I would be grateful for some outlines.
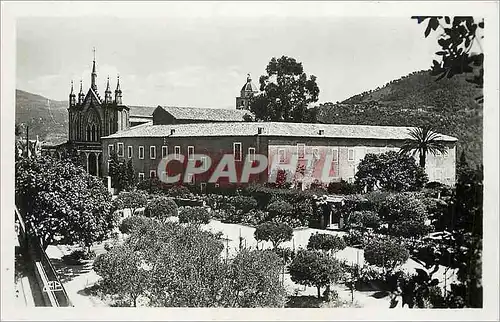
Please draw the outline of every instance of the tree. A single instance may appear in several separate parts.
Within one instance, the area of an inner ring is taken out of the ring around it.
[[[88,247],[93,243],[104,239],[112,229],[114,222],[111,212],[111,197],[99,178],[90,175],[82,168],[76,166],[66,160],[57,160],[45,155],[35,158],[22,158],[16,162],[16,183],[15,187],[16,203],[23,215],[27,228],[31,234],[36,235],[40,238],[44,249],[53,242],[55,236],[62,236],[63,240],[70,243],[79,242]]]
[[[103,279],[98,282],[101,288],[105,293],[112,294],[117,294],[128,299],[131,306],[136,307],[138,297],[146,294],[146,291],[150,288],[149,283],[151,279],[150,267],[140,252],[135,250],[127,244],[113,247],[109,252],[99,255],[94,262],[93,267],[94,271]]]
[[[260,90],[263,92],[252,99],[250,109],[258,120],[263,121],[273,121],[300,122],[309,117],[307,112],[308,104],[318,101],[319,89],[316,82],[316,77],[312,75],[308,78],[304,70],[301,62],[297,62],[294,58],[283,56],[277,59],[273,57],[266,68],[267,75],[260,76]]]
[[[204,207],[184,207],[186,208],[181,208],[179,212],[179,222],[182,223],[193,223],[197,225],[203,224],[207,224],[209,223],[211,218],[210,214],[206,208]]]
[[[129,189],[130,189],[135,186],[137,182],[136,178],[136,174],[133,166],[132,159],[130,159],[129,161],[128,159],[126,170],[126,179],[127,183],[126,188]]]
[[[382,218],[388,225],[388,231],[391,235],[414,238],[425,235],[429,232],[431,226],[426,226],[425,223],[428,215],[427,208],[420,195],[415,193],[401,193],[389,195],[382,204],[379,212]]]
[[[135,173],[133,169],[132,161],[130,160],[126,162],[119,159],[117,153],[113,151],[110,156],[109,171],[109,175],[111,179],[112,186],[119,191],[132,189],[136,182]]]
[[[273,252],[265,250],[241,250],[228,266],[228,282],[225,291],[225,296],[230,307],[283,307],[286,300],[286,292],[280,280],[281,263],[281,259]]]
[[[130,192],[121,192],[118,196],[114,201],[116,209],[130,209],[132,216],[137,208],[141,208],[146,206],[147,202],[147,195],[142,191],[134,191]]]
[[[176,203],[175,203],[173,199],[165,196],[155,196],[147,202],[145,210],[145,214],[150,217],[154,217],[159,219],[163,221],[164,220],[169,217],[178,215],[178,207]]]
[[[484,18],[480,22],[476,22],[473,17],[464,16],[451,18],[447,16],[413,16],[412,19],[417,19],[419,24],[428,19],[428,23],[425,32],[425,38],[429,35],[431,31],[435,31],[440,27],[443,32],[438,39],[438,43],[441,49],[435,54],[442,57],[441,61],[433,60],[432,73],[433,76],[438,76],[437,81],[445,77],[449,78],[459,74],[468,74],[472,76],[468,81],[483,89],[484,79],[484,70],[483,66],[484,56],[481,41],[484,37],[483,33],[484,25]],[[475,43],[480,53],[472,51]],[[481,104],[484,100],[482,95],[477,99]]]
[[[223,290],[227,282],[226,277],[227,267],[221,255],[223,248],[223,244],[219,236],[209,232],[201,230],[198,226],[189,225],[185,227],[176,223],[164,223],[153,221],[150,225],[146,225],[135,231],[127,241],[135,250],[143,254],[145,262],[151,267],[151,286],[148,290],[148,296],[153,306],[179,307],[214,307],[229,306],[225,299]]]
[[[293,212],[293,206],[289,203],[286,201],[282,200],[278,200],[271,203],[267,206],[267,210],[269,213],[269,217],[272,219],[276,219],[276,221],[283,221],[287,218],[291,216]]]
[[[401,192],[408,191],[415,191],[421,189],[428,180],[428,178],[423,168],[417,165],[412,157],[400,154],[394,151],[390,151],[382,154],[367,154],[363,160],[358,164],[358,171],[355,176],[355,185],[362,189],[366,189],[370,192],[376,188],[391,191],[397,191]]]
[[[339,280],[343,277],[344,273],[341,263],[337,260],[331,257],[319,252],[307,250],[299,250],[289,267],[290,276],[292,281],[299,284],[307,286],[316,286],[319,300],[321,297],[321,288],[329,285]]]
[[[443,154],[447,153],[447,149],[445,145],[439,140],[441,136],[437,133],[429,126],[425,126],[421,128],[414,128],[409,130],[410,139],[405,140],[405,142],[401,148],[400,153],[405,154],[410,154],[414,157],[417,152],[419,155],[419,166],[425,169],[426,163],[426,157],[428,153],[435,155],[438,153],[442,153]]]
[[[293,230],[288,224],[284,223],[267,222],[259,225],[256,229],[253,235],[257,241],[271,241],[272,245],[274,250],[283,242],[291,240],[293,236]]]
[[[390,271],[403,264],[409,259],[409,251],[399,242],[397,240],[384,238],[374,238],[368,242],[364,249],[364,258],[369,264],[377,266]]]
[[[335,252],[345,249],[347,245],[346,244],[343,238],[329,234],[324,234],[316,233],[311,235],[308,241],[307,249],[312,250],[320,250],[326,252],[330,251]]]
[[[66,243],[80,242],[89,248],[93,242],[102,241],[113,228],[114,222],[111,210],[111,196],[99,178],[90,175],[81,167],[76,166],[67,160],[57,160],[45,155],[35,158],[22,158],[16,162],[15,176],[16,180],[15,191],[16,203],[24,217],[27,227],[32,235],[37,235],[40,239],[44,249],[53,242],[55,236],[61,236]]]

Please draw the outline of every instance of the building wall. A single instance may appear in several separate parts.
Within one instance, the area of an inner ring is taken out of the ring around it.
[[[210,157],[213,161],[212,165],[205,174],[200,174],[195,176],[195,182],[208,181],[210,174],[215,168],[221,158],[226,154],[233,154],[233,146],[235,142],[241,143],[241,161],[235,161],[236,165],[237,173],[240,173],[248,152],[248,148],[252,147],[257,149],[259,140],[254,137],[234,137],[200,138],[162,137],[151,138],[140,138],[104,139],[102,141],[104,171],[104,175],[108,175],[108,168],[107,166],[110,155],[110,149],[114,149],[118,152],[119,145],[123,144],[123,156],[118,158],[127,161],[131,159],[137,174],[143,173],[145,178],[149,178],[152,169],[157,172],[158,165],[162,158],[162,147],[167,146],[168,154],[174,154],[176,145],[180,147],[180,153],[184,155],[186,164],[188,156],[188,146],[194,146],[194,154],[204,154]],[[144,146],[144,158],[139,158],[139,147]],[[150,150],[153,145],[155,148],[156,154],[154,158],[151,158]],[[132,155],[129,159],[128,152],[128,146],[132,146]]]
[[[295,139],[272,139],[269,143],[269,158],[273,160],[278,158],[278,153],[284,153],[286,157],[285,166],[289,161],[293,154],[298,155],[298,144],[305,144],[305,153],[313,156],[311,161],[299,159],[298,163],[310,169],[302,179],[307,186],[315,180],[321,178],[322,170],[325,166],[324,162],[328,153],[332,153],[332,150],[338,150],[338,161],[332,163],[331,170],[329,174],[333,181],[339,181],[344,180],[348,182],[353,182],[359,164],[366,154],[372,153],[378,154],[390,151],[399,151],[404,142],[401,140],[335,139],[308,139],[299,138]],[[430,181],[435,181],[450,185],[454,185],[455,181],[455,171],[456,149],[455,144],[447,144],[448,149],[448,153],[444,155],[436,155],[428,154],[426,162],[426,172]],[[279,163],[273,162],[270,172],[281,167]],[[418,163],[418,153],[414,157]]]
[[[258,176],[252,176],[251,180],[266,181],[269,174],[284,166],[277,163],[278,153],[285,153],[285,164],[289,163],[291,156],[298,153],[298,144],[304,144],[304,152],[313,156],[310,161],[299,159],[299,164],[307,168],[305,175],[300,177],[306,186],[316,179],[320,179],[327,154],[335,150],[338,150],[338,161],[333,162],[332,171],[328,174],[335,181],[345,180],[353,183],[358,164],[368,153],[382,153],[392,150],[397,152],[404,141],[392,140],[342,139],[319,138],[273,138],[257,135],[250,137],[212,137],[208,138],[198,137],[176,137],[103,139],[103,174],[108,175],[109,145],[116,151],[121,143],[124,155],[119,158],[126,161],[131,159],[137,174],[143,173],[145,178],[149,178],[151,169],[156,171],[162,156],[162,146],[168,146],[168,154],[173,154],[176,145],[180,147],[180,153],[187,158],[188,146],[194,146],[194,153],[208,155],[213,161],[212,167],[206,173],[195,176],[195,183],[207,181],[218,162],[226,154],[233,154],[233,147],[235,142],[241,142],[242,161],[236,161],[236,171],[240,174],[250,147],[255,149],[255,154],[265,154],[269,159],[269,170]],[[429,181],[436,181],[451,185],[455,183],[455,147],[450,142],[447,156],[441,156],[427,155],[426,171],[429,177]],[[154,159],[150,157],[150,146],[155,146],[156,155]],[[144,158],[139,159],[139,146],[144,146]],[[128,157],[128,146],[132,146],[132,157]],[[171,174],[176,174],[182,167],[179,163],[179,168]],[[414,157],[418,161],[418,154]],[[222,179],[221,184],[226,182]]]

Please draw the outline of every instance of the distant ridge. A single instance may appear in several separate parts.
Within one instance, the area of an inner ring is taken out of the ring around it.
[[[325,103],[320,105],[317,120],[326,123],[404,126],[420,126],[428,124],[433,126],[438,132],[458,138],[457,159],[464,150],[468,161],[472,165],[482,165],[483,110],[481,105],[475,102],[475,99],[482,91],[466,81],[464,75],[456,75],[450,79],[446,78],[438,81],[425,70],[412,73],[399,79],[391,81],[382,87],[356,95],[337,104]]]
[[[16,90],[16,106],[15,119],[17,124],[23,123],[29,125],[29,133],[30,139],[35,139],[37,134],[41,140],[51,144],[57,144],[67,141],[68,123],[68,111],[67,113],[68,102],[51,100],[40,95],[34,94],[21,90]],[[24,128],[23,133],[24,136]]]

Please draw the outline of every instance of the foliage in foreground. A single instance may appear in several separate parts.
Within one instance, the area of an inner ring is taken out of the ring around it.
[[[68,160],[59,160],[46,156],[28,159],[22,158],[16,162],[16,182],[15,187],[16,203],[24,217],[28,230],[33,225],[34,231],[41,239],[44,249],[53,242],[55,236],[62,236],[62,242],[70,243],[80,243],[89,248],[94,242],[102,241],[109,233],[115,224],[111,211],[112,204],[110,195],[106,188],[99,178],[89,175],[83,168],[76,166]]]
[[[221,255],[224,247],[219,235],[204,231],[193,225],[184,226],[174,223],[165,223],[149,220],[146,224],[133,231],[122,247],[115,247],[97,258],[94,265],[96,272],[102,277],[101,288],[105,293],[120,296],[130,306],[136,305],[138,297],[147,297],[150,306],[181,307],[282,307],[285,302],[285,292],[279,280],[279,274],[281,270],[281,259],[272,251],[252,251],[244,250],[238,253],[235,258],[226,261]]]

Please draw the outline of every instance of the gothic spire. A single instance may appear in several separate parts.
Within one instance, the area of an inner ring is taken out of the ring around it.
[[[122,92],[120,86],[119,75],[117,75],[117,86],[115,92],[115,103],[119,105],[123,104],[122,103]]]
[[[109,80],[109,76],[108,74],[107,80],[107,84],[106,91],[104,92],[108,92],[111,93]]]
[[[82,104],[84,100],[85,95],[83,91],[83,82],[81,78],[80,83],[80,91],[78,95],[78,104]]]
[[[76,95],[74,94],[73,83],[73,79],[71,82],[71,91],[69,97],[69,102],[70,106],[75,106],[76,102]]]
[[[93,64],[91,78],[91,88],[95,90],[97,90],[96,80],[97,76],[96,69],[95,49],[95,46],[93,49]]]
[[[117,74],[117,87],[115,91],[116,92],[120,92],[121,94],[120,83],[119,74],[118,76]]]

